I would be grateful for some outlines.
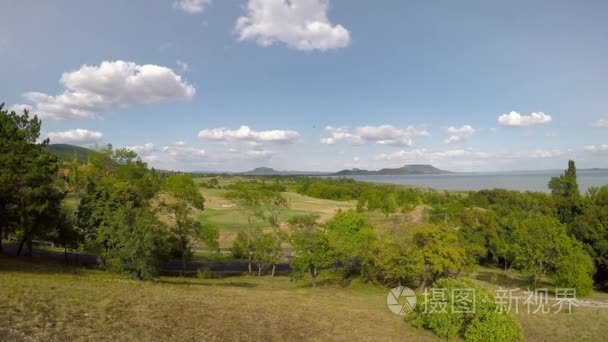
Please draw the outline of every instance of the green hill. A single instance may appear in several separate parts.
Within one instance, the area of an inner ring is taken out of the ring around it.
[[[74,155],[75,154],[79,162],[83,163],[87,161],[90,154],[97,153],[93,150],[86,148],[78,146],[66,144],[51,144],[46,147],[47,151],[57,156],[60,161],[71,161]]]

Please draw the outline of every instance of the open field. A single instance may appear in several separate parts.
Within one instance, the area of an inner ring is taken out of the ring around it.
[[[220,228],[220,247],[230,247],[237,233],[247,227],[248,223],[245,217],[237,205],[224,197],[227,191],[222,189],[209,189],[205,188],[200,190],[206,199],[205,206],[205,210],[199,215],[199,219],[202,223],[216,226]],[[348,210],[355,207],[354,201],[338,201],[321,199],[305,196],[292,192],[283,192],[284,196],[289,200],[289,209],[285,210],[281,216],[281,221],[285,222],[291,217],[298,215],[311,214],[318,214],[323,222],[333,216],[339,209]],[[254,225],[259,228],[270,228],[267,222],[257,219]]]
[[[309,288],[307,283],[293,283],[286,277],[271,278],[241,277],[214,279],[161,278],[158,282],[138,282],[104,272],[69,268],[51,264],[29,262],[0,256],[0,340],[85,340],[89,341],[128,340],[199,340],[211,341],[266,340],[287,341],[307,339],[320,341],[333,340],[438,340],[429,333],[415,329],[385,308],[386,289],[354,283],[347,288],[337,285],[328,285],[315,289]]]
[[[306,281],[292,282],[286,276],[277,278],[240,276],[220,279],[204,279],[164,277],[155,282],[132,281],[124,277],[100,271],[71,268],[51,263],[0,256],[0,340],[20,341],[35,340],[79,340],[96,341],[119,340],[167,340],[172,341],[195,340],[217,341],[252,340],[308,340],[327,341],[331,340],[366,341],[433,341],[439,339],[427,331],[416,329],[387,309],[385,302],[387,289],[355,280],[348,284],[340,284],[337,277],[325,276],[319,288],[311,289]],[[608,308],[579,307],[571,314],[528,315],[522,310],[518,316],[528,341],[601,341],[608,333]],[[515,273],[507,273],[497,269],[481,268],[472,277],[484,286],[510,288],[524,284],[525,279]],[[607,294],[595,294],[590,297],[595,300],[608,300]],[[501,283],[496,285],[490,279],[498,279]]]

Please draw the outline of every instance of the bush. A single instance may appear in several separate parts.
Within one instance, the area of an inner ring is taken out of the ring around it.
[[[198,269],[196,274],[197,278],[202,279],[211,279],[216,278],[216,274],[210,269],[206,267],[207,268]]]
[[[522,329],[514,316],[509,312],[501,313],[496,312],[493,293],[470,282],[451,279],[442,279],[435,284],[435,289],[443,289],[443,302],[446,310],[434,311],[428,308],[431,304],[429,296],[421,296],[415,309],[409,317],[413,325],[431,330],[440,337],[451,338],[458,336],[464,337],[466,341],[518,341],[523,339]],[[463,289],[473,289],[474,301],[463,301],[455,299],[453,290],[460,290]],[[452,310],[453,306],[461,310]]]

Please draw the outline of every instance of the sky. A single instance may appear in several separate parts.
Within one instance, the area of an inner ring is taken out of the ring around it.
[[[132,149],[153,167],[171,170],[198,171],[242,171],[265,165],[279,170],[332,171],[348,168],[378,169],[422,162],[453,171],[497,171],[565,168],[570,158],[580,167],[608,167],[608,26],[606,1],[529,1],[271,0],[121,0],[89,1],[67,0],[0,0],[0,101],[12,110],[28,109],[43,120],[43,137],[55,142],[89,146],[108,144]]]

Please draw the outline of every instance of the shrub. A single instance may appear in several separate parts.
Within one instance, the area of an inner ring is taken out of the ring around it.
[[[464,337],[466,341],[517,341],[522,340],[523,336],[522,330],[516,318],[510,313],[506,312],[502,313],[496,312],[493,293],[470,282],[451,279],[442,279],[435,284],[435,289],[442,289],[442,302],[445,306],[445,310],[431,310],[431,299],[427,296],[421,296],[416,307],[409,317],[414,326],[429,329],[440,337],[451,338],[458,336]],[[456,299],[453,290],[461,290],[464,289],[472,289],[474,300],[464,301]],[[454,307],[461,310],[453,310]]]
[[[204,268],[198,269],[196,274],[197,278],[202,279],[211,279],[216,278],[216,274],[210,269],[206,267]]]

